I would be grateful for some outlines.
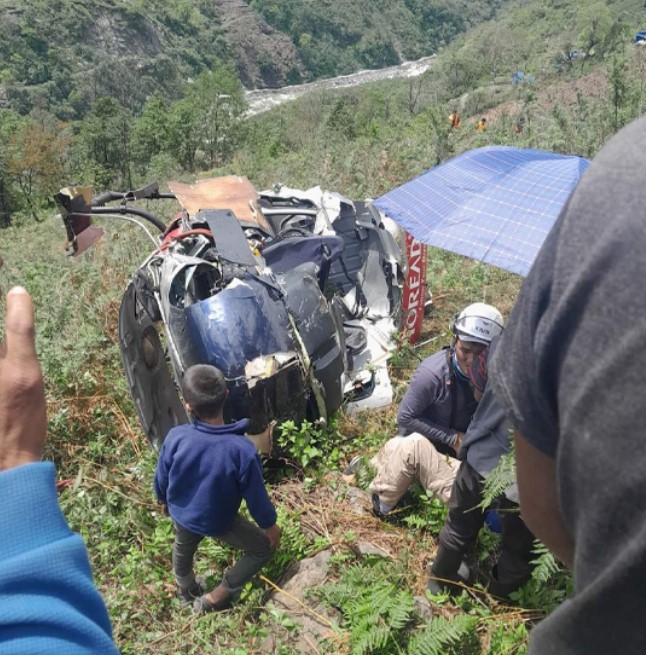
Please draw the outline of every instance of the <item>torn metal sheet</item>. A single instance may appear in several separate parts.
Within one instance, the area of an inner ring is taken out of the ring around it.
[[[316,209],[316,219],[312,230],[314,234],[322,234],[334,231],[332,226],[334,222],[341,214],[344,207],[354,211],[354,203],[337,192],[324,191],[319,185],[306,190],[301,190],[282,185],[277,185],[271,190],[265,190],[260,193],[261,198],[272,201],[281,200],[288,200],[299,204],[311,203]]]
[[[191,216],[201,210],[214,209],[230,209],[240,221],[254,223],[264,229],[268,229],[268,224],[261,211],[258,202],[258,195],[253,186],[246,177],[232,176],[225,176],[221,177],[199,180],[194,185],[171,181],[167,182],[168,186],[186,212]]]
[[[391,336],[397,332],[397,326],[392,318],[388,317],[375,322],[365,319],[361,321],[367,336],[367,348],[354,360],[355,371],[349,373],[348,387],[349,397],[360,396],[355,400],[349,400],[345,407],[348,413],[355,414],[361,411],[386,407],[393,403],[393,389],[388,370],[388,362],[395,345]],[[361,394],[364,387],[369,393]]]

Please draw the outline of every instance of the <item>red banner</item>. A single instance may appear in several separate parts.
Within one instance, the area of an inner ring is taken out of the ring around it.
[[[415,343],[420,337],[424,315],[424,309],[426,297],[426,284],[427,250],[426,245],[416,240],[410,234],[406,234],[406,252],[408,268],[404,289],[403,306],[403,325],[411,343]]]

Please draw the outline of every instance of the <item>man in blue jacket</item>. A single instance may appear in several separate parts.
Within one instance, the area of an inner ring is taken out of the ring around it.
[[[226,608],[246,583],[267,563],[280,540],[281,531],[276,522],[276,512],[265,488],[261,463],[254,444],[244,436],[248,423],[247,419],[231,424],[224,424],[223,411],[227,390],[225,378],[217,368],[209,365],[197,365],[187,369],[182,382],[182,391],[187,411],[194,417],[192,424],[177,426],[168,433],[160,453],[154,484],[157,499],[165,505],[174,523],[175,531],[172,560],[180,600],[186,605],[192,601],[196,612],[218,611]],[[198,545],[206,537],[212,537],[245,552],[236,564],[224,574],[222,582],[206,595],[194,576],[193,559]],[[238,514],[243,498],[257,526]]]
[[[34,345],[34,318],[31,298],[24,288],[16,287],[8,293],[4,343],[0,344],[0,497],[4,500],[0,505],[0,655],[30,655],[34,653],[64,653],[68,655],[117,655],[112,639],[109,618],[102,600],[94,585],[86,551],[82,539],[71,532],[59,507],[55,486],[55,471],[52,462],[41,462],[47,426],[44,384]]]

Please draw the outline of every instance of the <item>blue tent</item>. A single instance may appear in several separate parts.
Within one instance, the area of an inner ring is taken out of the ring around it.
[[[589,160],[574,156],[566,156],[530,149],[490,146],[466,152],[433,169],[376,199],[373,203],[421,242],[470,257],[522,275],[527,274],[543,242],[578,180],[589,164]]]

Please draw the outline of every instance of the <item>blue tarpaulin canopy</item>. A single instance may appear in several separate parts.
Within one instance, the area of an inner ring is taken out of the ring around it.
[[[589,164],[588,160],[575,156],[565,156],[537,150],[498,146],[490,146],[467,152],[452,159],[378,198],[373,203],[421,242],[464,255],[522,275],[527,274],[543,242],[578,180]]]

